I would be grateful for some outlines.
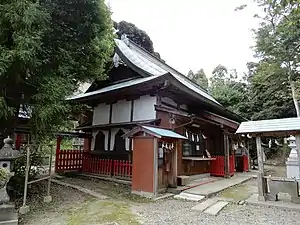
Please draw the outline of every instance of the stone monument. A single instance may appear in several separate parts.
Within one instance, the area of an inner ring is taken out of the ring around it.
[[[288,141],[288,145],[291,149],[289,156],[287,159],[286,164],[287,178],[300,179],[299,166],[298,161],[298,157],[296,143],[296,139],[294,136],[290,136],[287,140]]]
[[[12,176],[15,174],[13,172],[14,160],[21,156],[20,152],[12,149],[13,140],[8,137],[4,141],[4,146],[0,151],[0,224],[18,225],[18,215],[16,211],[15,210],[15,206],[10,201],[10,199],[7,193],[6,188],[7,184]]]

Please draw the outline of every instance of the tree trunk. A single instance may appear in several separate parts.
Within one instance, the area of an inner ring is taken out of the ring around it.
[[[294,104],[296,111],[297,117],[300,117],[300,111],[298,102],[296,94],[295,85],[293,81],[290,81],[291,90],[292,92],[292,96]]]

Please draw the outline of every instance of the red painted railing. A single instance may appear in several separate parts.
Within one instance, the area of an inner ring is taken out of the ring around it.
[[[55,172],[60,173],[68,171],[74,171],[81,170],[83,162],[82,161],[83,155],[83,151],[77,150],[61,150],[57,152],[56,153],[56,163]]]
[[[244,155],[243,158],[243,170],[244,172],[248,172],[249,170],[249,161],[248,156]]]
[[[132,165],[131,161],[123,160],[101,159],[101,156],[95,155],[90,154],[90,152],[85,152],[78,150],[56,150],[56,159],[55,170],[57,173],[61,173],[71,171],[75,171],[87,173],[91,174],[109,176],[121,178],[132,178]]]
[[[101,159],[100,157],[96,156],[92,156],[88,153],[84,153],[83,160],[83,165],[82,172],[88,173],[95,174],[110,176],[112,175],[112,170],[113,160],[107,159]]]
[[[219,176],[224,177],[225,175],[225,161],[224,156],[211,156],[217,160],[212,160],[210,164],[210,174],[213,176]],[[233,176],[235,171],[235,159],[234,155],[230,155],[229,158],[229,172],[230,176]]]
[[[224,156],[213,156],[211,157],[216,159],[214,160],[212,160],[210,164],[210,174],[213,176],[225,176],[225,167]]]
[[[131,178],[132,176],[132,166],[131,162],[123,160],[114,160],[113,163],[113,176],[120,177],[126,177]]]

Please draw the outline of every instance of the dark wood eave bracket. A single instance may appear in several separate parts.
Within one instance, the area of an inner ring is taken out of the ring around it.
[[[204,111],[203,114],[202,114],[204,118],[208,119],[221,124],[222,125],[226,127],[228,127],[232,129],[237,130],[238,126],[239,128],[240,123],[237,122],[226,118],[210,112],[206,111]]]
[[[219,126],[223,129],[228,131],[227,132],[231,134],[235,132],[239,125],[240,124],[236,122],[220,116],[209,112],[205,112],[203,113],[203,117],[196,116],[193,114],[191,114],[167,107],[155,105],[155,110],[160,111],[166,112],[183,117],[191,119],[191,122],[187,123],[189,124],[195,122],[195,124],[197,120],[212,124],[218,126]],[[229,130],[234,130],[233,132],[229,132]],[[227,126],[230,129],[226,129]]]

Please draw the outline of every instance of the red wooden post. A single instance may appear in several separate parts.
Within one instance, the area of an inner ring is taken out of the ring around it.
[[[60,147],[62,138],[60,137],[62,136],[57,136],[56,150],[56,154],[55,167],[55,172],[58,172],[58,166],[60,158],[59,156],[60,152]]]
[[[124,159],[121,163],[122,167],[121,166],[122,169],[121,176],[125,176],[125,163]]]
[[[86,152],[90,152],[91,150],[91,146],[92,138],[90,137],[88,138],[84,138],[84,151]]]
[[[16,143],[15,141],[16,150],[20,150],[21,144],[21,134],[17,133],[16,136]]]

